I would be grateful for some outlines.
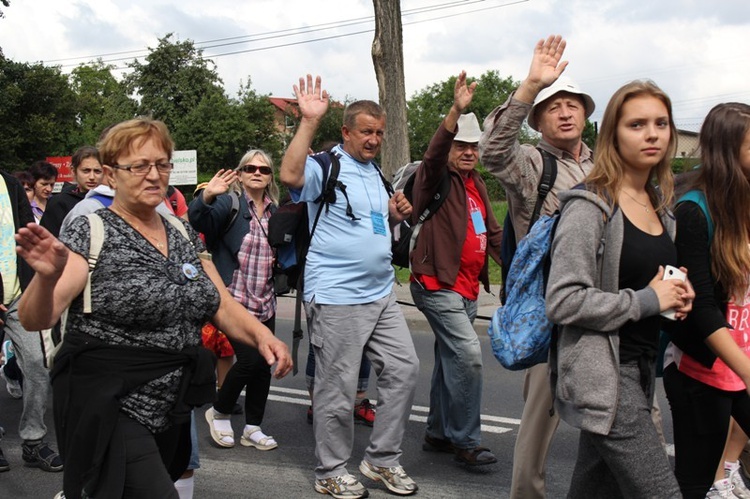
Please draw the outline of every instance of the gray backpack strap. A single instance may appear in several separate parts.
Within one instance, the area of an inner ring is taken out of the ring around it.
[[[97,263],[104,241],[104,226],[101,217],[94,213],[86,215],[89,221],[90,229],[90,244],[88,260],[89,270],[83,298],[84,302],[83,309],[83,313],[91,313],[91,279],[92,273]]]
[[[166,216],[162,215],[166,221],[170,223],[189,243],[193,245],[193,241],[191,241],[185,226],[180,219],[173,215],[168,215]]]

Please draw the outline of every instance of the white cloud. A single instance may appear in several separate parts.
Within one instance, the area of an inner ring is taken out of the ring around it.
[[[455,7],[423,12],[427,8],[445,5],[445,0],[402,0],[405,68],[407,97],[464,69],[475,77],[491,69],[520,81],[525,76],[535,41],[552,33],[561,33],[569,41],[565,56],[570,62],[567,72],[589,91],[598,103],[594,119],[599,119],[613,90],[633,78],[652,78],[672,96],[677,123],[697,127],[710,106],[729,99],[750,102],[750,60],[745,41],[750,25],[746,0],[708,2],[696,0],[635,2],[631,0],[527,0],[493,0],[455,2]],[[230,96],[235,94],[240,82],[251,78],[253,88],[262,93],[288,97],[298,77],[309,72],[324,76],[324,85],[337,99],[360,98],[377,99],[377,87],[370,53],[373,32],[343,37],[348,33],[374,29],[371,0],[313,2],[296,0],[256,0],[252,2],[184,0],[180,1],[138,0],[124,1],[78,0],[71,3],[48,0],[10,3],[0,24],[0,44],[7,58],[22,62],[65,60],[57,63],[67,65],[80,62],[69,58],[128,51],[135,51],[121,56],[105,56],[106,60],[143,54],[167,33],[197,42],[276,32],[276,38],[205,49],[206,56],[212,58]],[[282,38],[278,31],[306,26],[315,31]],[[348,20],[351,24],[320,31],[322,24]],[[310,43],[303,42],[328,36],[332,39]],[[266,50],[261,48],[286,44],[290,45]]]

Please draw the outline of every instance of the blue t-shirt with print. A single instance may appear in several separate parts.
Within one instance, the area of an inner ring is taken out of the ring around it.
[[[324,304],[344,305],[369,303],[384,297],[391,292],[394,280],[391,264],[391,238],[388,220],[388,204],[389,198],[378,172],[372,163],[359,163],[338,146],[333,150],[341,155],[339,180],[345,185],[350,204],[357,220],[352,220],[346,213],[346,197],[336,188],[336,202],[329,207],[328,213],[324,208],[316,227],[307,257],[304,280],[304,300]],[[310,229],[320,205],[313,202],[322,192],[322,168],[316,160],[308,156],[306,161],[304,186],[294,200],[307,203]],[[378,220],[383,220],[383,225],[379,226]]]

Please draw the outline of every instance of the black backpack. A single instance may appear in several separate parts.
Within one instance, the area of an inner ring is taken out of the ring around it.
[[[277,279],[281,276],[286,276],[288,286],[302,293],[305,260],[317,224],[323,210],[328,212],[330,204],[336,201],[336,188],[344,195],[347,204],[346,213],[352,220],[357,220],[353,213],[346,191],[346,186],[338,178],[340,170],[340,163],[338,154],[332,151],[323,151],[312,156],[321,166],[323,188],[321,194],[314,202],[319,204],[312,226],[308,232],[309,221],[306,203],[295,203],[288,194],[269,220],[267,237],[271,246],[276,249],[276,254],[274,274]]]
[[[552,154],[537,147],[542,157],[543,163],[543,168],[537,189],[537,199],[529,224],[527,234],[539,218],[544,201],[554,185],[557,175],[557,163],[556,158]],[[502,280],[501,299],[504,303],[506,299],[506,283],[510,269],[517,247],[515,230],[512,223],[510,214],[508,211],[503,224],[503,233],[501,243],[501,270]]]
[[[392,229],[392,264],[406,268],[410,268],[410,254],[414,247],[422,225],[436,213],[448,196],[451,188],[450,174],[446,171],[437,190],[427,206],[418,217],[416,222],[412,226],[406,219]],[[393,175],[395,188],[402,190],[410,204],[413,200],[413,188],[416,178],[415,174],[421,163],[415,162],[402,167]],[[390,197],[394,192],[394,187],[383,177],[381,171],[381,177]]]

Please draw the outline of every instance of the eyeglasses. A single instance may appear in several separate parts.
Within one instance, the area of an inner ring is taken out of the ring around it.
[[[156,163],[145,163],[126,165],[111,165],[113,168],[130,171],[133,175],[147,175],[151,170],[152,166],[156,167],[158,173],[163,175],[168,174],[172,171],[174,164],[170,162],[158,162]]]
[[[257,171],[264,175],[271,175],[272,171],[272,167],[266,166],[248,164],[241,167],[240,170],[245,173],[253,174]]]

